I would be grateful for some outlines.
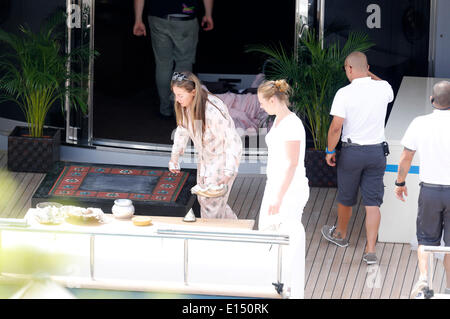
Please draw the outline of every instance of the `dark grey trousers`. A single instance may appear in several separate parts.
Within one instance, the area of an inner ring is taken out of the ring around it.
[[[440,246],[442,235],[444,233],[444,237],[445,246],[450,246],[450,186],[428,186],[422,182],[421,184],[418,203],[418,214],[416,224],[417,229],[416,232],[419,245]]]
[[[156,68],[155,73],[156,83],[160,100],[160,113],[167,115],[173,114],[173,105],[171,99],[171,89],[170,87],[171,77],[174,71],[180,72],[187,71],[192,71],[193,65],[195,61],[198,38],[199,27],[197,19],[181,21],[168,20],[153,16],[148,17]]]
[[[357,202],[358,189],[360,189],[364,206],[379,206],[383,203],[384,189],[384,185],[383,181],[386,167],[386,158],[381,144],[376,145],[358,146],[350,146],[342,147],[337,164],[337,178],[338,190],[337,199],[340,204],[347,206],[354,206]]]

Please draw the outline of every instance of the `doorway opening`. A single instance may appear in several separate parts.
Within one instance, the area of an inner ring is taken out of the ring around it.
[[[132,143],[146,143],[164,145],[172,145],[172,133],[176,126],[175,119],[162,119],[159,115],[159,101],[155,80],[155,65],[149,30],[146,37],[133,36],[134,14],[133,1],[105,0],[95,2],[95,49],[101,54],[95,59],[94,70],[93,109],[93,137],[95,142],[110,140]],[[245,52],[246,45],[268,43],[294,47],[295,17],[295,0],[286,1],[275,6],[269,0],[253,1],[229,0],[230,1],[215,1],[213,10],[214,28],[211,32],[200,30],[196,61],[193,72],[197,74],[212,93],[223,93],[225,89],[238,93],[238,85],[232,81],[254,77],[262,71],[264,62]],[[145,7],[143,20],[148,29],[148,23],[145,17],[149,12]],[[217,80],[208,80],[212,75]],[[200,19],[202,15],[201,9],[198,14]]]

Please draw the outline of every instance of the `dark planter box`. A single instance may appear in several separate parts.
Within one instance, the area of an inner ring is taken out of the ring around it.
[[[17,126],[8,137],[8,170],[12,171],[21,172],[47,173],[52,167],[54,163],[60,159],[60,152],[61,134],[59,129],[47,128],[44,129],[44,137],[40,138],[34,138],[27,136],[29,133],[27,127],[21,127]]]
[[[307,149],[305,155],[305,161],[306,175],[309,181],[309,187],[337,187],[337,171],[336,166],[332,167],[327,164],[325,158],[326,155],[324,151],[319,150]]]

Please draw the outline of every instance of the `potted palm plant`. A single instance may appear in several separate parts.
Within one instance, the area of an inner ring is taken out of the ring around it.
[[[59,160],[60,130],[44,126],[47,115],[50,109],[59,103],[63,111],[64,99],[68,98],[72,106],[80,108],[83,113],[87,111],[87,91],[80,85],[87,80],[85,75],[69,68],[69,61],[74,62],[86,61],[90,55],[89,50],[85,47],[74,51],[70,54],[65,53],[63,43],[65,32],[64,23],[67,16],[62,12],[54,15],[45,22],[38,32],[33,32],[29,27],[19,26],[20,34],[9,33],[0,29],[0,45],[4,46],[5,53],[0,56],[0,102],[10,101],[19,106],[25,117],[28,127],[16,127],[8,137],[8,169],[12,171],[35,172],[46,173],[55,161]]]
[[[373,46],[366,34],[358,32],[351,32],[342,47],[338,41],[330,42],[324,45],[322,40],[316,34],[313,29],[305,29],[300,38],[297,50],[290,53],[281,46],[260,45],[252,46],[246,51],[262,53],[268,58],[265,68],[265,74],[268,79],[277,79],[284,78],[289,82],[293,90],[291,101],[292,108],[302,120],[311,138],[305,156],[306,173],[312,187],[336,187],[336,168],[329,167],[324,160],[328,131],[331,120],[329,113],[336,91],[348,83],[343,67],[345,59],[352,51],[366,51]]]

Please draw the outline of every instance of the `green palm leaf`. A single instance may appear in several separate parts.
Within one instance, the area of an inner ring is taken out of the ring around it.
[[[291,98],[291,105],[296,112],[303,120],[312,136],[315,149],[325,149],[327,142],[327,136],[331,118],[329,114],[334,96],[339,88],[345,85],[347,81],[345,74],[342,69],[346,57],[353,51],[365,52],[373,46],[366,34],[359,32],[351,32],[342,47],[339,42],[332,42],[323,46],[321,40],[312,29],[306,29],[299,41],[297,52],[287,53],[281,45],[277,46],[257,45],[248,47],[246,52],[257,52],[267,57],[265,72],[267,79],[286,79],[294,89]]]
[[[83,112],[87,113],[87,91],[82,88],[82,84],[88,81],[87,75],[73,70],[67,71],[67,63],[70,59],[76,62],[86,62],[93,54],[86,46],[73,51],[70,55],[65,53],[61,45],[63,41],[65,28],[63,24],[65,22],[66,16],[64,12],[59,12],[49,18],[36,34],[27,26],[19,26],[20,36],[0,30],[0,43],[4,44],[7,51],[0,56],[0,89],[1,95],[0,102],[13,101],[20,107],[26,118],[32,136],[37,137],[42,136],[46,116],[51,108],[58,100],[62,102],[67,95],[73,107],[78,108]],[[67,87],[65,81],[70,81],[71,85]]]

